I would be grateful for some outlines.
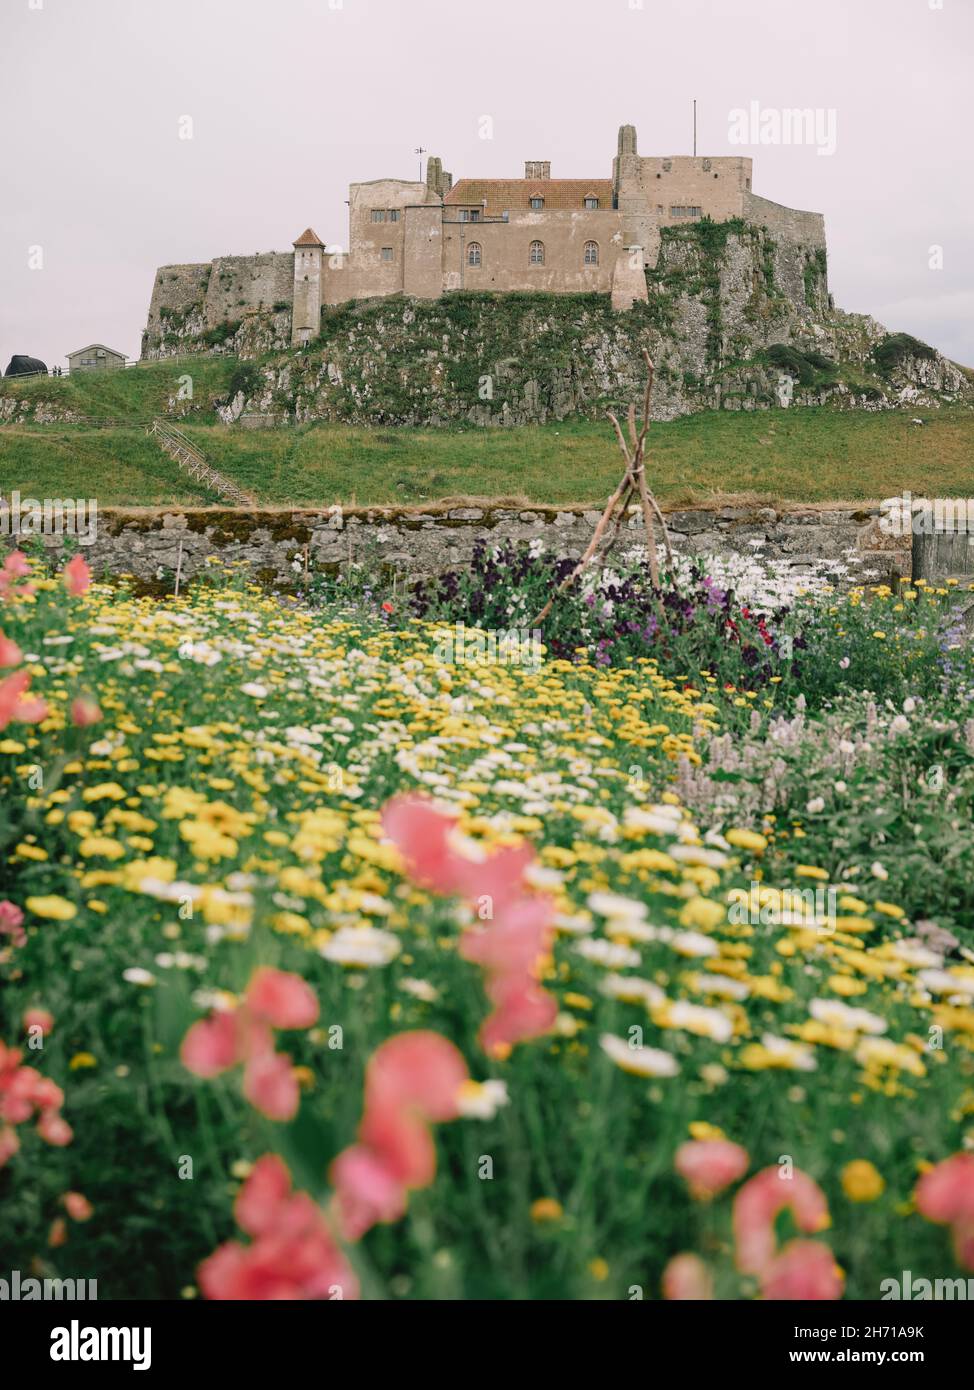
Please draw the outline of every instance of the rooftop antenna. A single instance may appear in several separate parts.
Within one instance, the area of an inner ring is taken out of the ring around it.
[[[693,156],[696,157],[697,153],[697,103],[696,99],[693,99]]]
[[[420,156],[419,167],[419,181],[423,182],[423,175],[422,156],[429,151],[424,147],[417,147],[414,151],[416,155]]]

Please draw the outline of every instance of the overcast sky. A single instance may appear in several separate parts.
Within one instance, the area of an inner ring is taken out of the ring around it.
[[[929,341],[954,359],[974,365],[974,180],[974,0],[229,0],[0,0],[0,370],[15,351],[63,365],[66,353],[96,340],[136,357],[157,265],[284,249],[310,224],[327,243],[347,243],[347,184],[384,176],[417,177],[420,145],[441,157],[454,176],[522,176],[524,159],[551,159],[553,177],[610,176],[618,125],[635,123],[643,155],[692,152],[691,99],[699,102],[699,154],[751,154],[755,192],[788,205],[825,213],[835,302]],[[816,145],[731,144],[731,112],[813,107],[835,122],[835,153],[820,154]]]

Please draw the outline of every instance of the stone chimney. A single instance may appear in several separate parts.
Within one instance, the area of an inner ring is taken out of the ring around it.
[[[546,180],[550,180],[551,175],[550,171],[551,167],[550,161],[526,161],[525,166],[525,179],[533,181]]]
[[[433,193],[444,198],[449,192],[452,186],[452,174],[444,171],[442,167],[442,160],[437,157],[431,157],[427,162],[427,187]]]

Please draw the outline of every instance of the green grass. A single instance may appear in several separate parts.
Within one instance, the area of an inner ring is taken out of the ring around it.
[[[236,359],[196,356],[149,364],[122,370],[79,372],[64,378],[34,377],[21,382],[5,378],[0,389],[3,396],[36,402],[49,402],[60,409],[73,411],[87,419],[138,421],[167,413],[168,401],[177,395],[185,375],[191,377],[194,407],[214,419],[211,397],[226,394],[231,376],[237,365]]]
[[[181,425],[214,466],[251,490],[267,505],[362,504],[416,505],[448,497],[512,497],[552,504],[602,500],[618,482],[620,458],[607,423],[574,420],[546,426],[511,429],[373,429],[318,425],[258,431],[208,424]],[[911,412],[840,412],[823,408],[753,413],[710,412],[651,427],[650,478],[660,498],[670,506],[741,494],[794,502],[879,499],[905,490],[936,495],[965,495],[971,491],[974,411],[956,407],[925,413],[923,427],[911,424]],[[104,429],[60,424],[0,427],[0,492],[40,496],[95,496],[102,506],[218,502],[184,477],[145,433],[134,427]],[[151,399],[150,382],[126,379],[157,376],[154,368],[113,374],[96,383],[108,402],[111,391],[131,391],[133,410]],[[205,364],[229,371],[233,364]]]

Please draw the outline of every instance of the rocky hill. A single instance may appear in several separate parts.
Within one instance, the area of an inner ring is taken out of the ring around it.
[[[432,301],[395,298],[346,304],[323,312],[321,336],[301,352],[285,350],[289,329],[287,313],[256,314],[228,326],[219,349],[256,362],[249,380],[220,410],[228,422],[246,411],[293,419],[354,423],[515,425],[592,414],[638,396],[643,376],[641,349],[648,348],[658,368],[653,413],[660,420],[712,408],[737,410],[830,403],[847,408],[927,407],[974,398],[971,378],[933,349],[904,334],[891,334],[871,318],[837,311],[828,293],[824,253],[776,241],[766,229],[736,222],[703,223],[665,230],[657,265],[647,272],[649,303],[615,315],[605,296],[452,294]],[[178,338],[172,349],[184,352],[192,339]]]

